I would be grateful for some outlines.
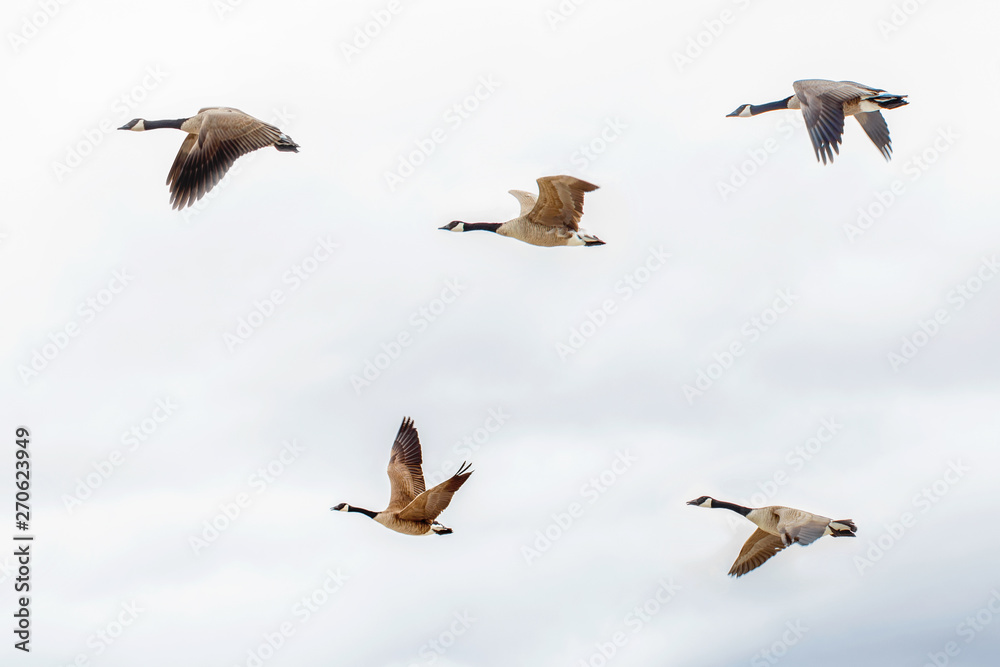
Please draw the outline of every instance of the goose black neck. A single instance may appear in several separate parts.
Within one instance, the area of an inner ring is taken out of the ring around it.
[[[180,129],[183,123],[189,119],[185,118],[184,119],[164,120],[160,120],[144,121],[143,125],[145,129],[158,129],[165,128]]]
[[[496,232],[503,223],[492,223],[483,222],[479,223],[464,223],[463,226],[464,231],[468,231],[481,230],[485,231]]]
[[[349,512],[355,512],[364,514],[370,518],[374,519],[378,513],[373,511],[358,507],[353,506],[349,506],[348,509]]]
[[[745,507],[735,504],[723,501],[713,500],[712,504],[712,508],[723,508],[731,510],[740,514],[746,517],[750,512],[752,508]]]
[[[766,112],[776,110],[788,109],[788,103],[792,96],[789,96],[788,98],[770,103],[759,105],[751,105],[750,107],[751,115],[755,115]]]

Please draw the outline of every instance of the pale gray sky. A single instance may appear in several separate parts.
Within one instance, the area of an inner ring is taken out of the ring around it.
[[[1000,579],[995,570],[1000,373],[995,341],[1000,303],[1000,234],[996,212],[997,6],[996,2],[674,3],[572,1],[296,3],[223,0],[151,5],[14,1],[4,9],[2,64],[7,132],[0,245],[2,387],[8,459],[3,493],[12,506],[15,427],[32,430],[32,653],[1,647],[3,664],[454,667],[489,665],[860,665],[989,664],[998,653]],[[193,210],[172,212],[164,179],[183,136],[173,130],[133,135],[112,130],[132,118],[180,118],[212,105],[233,106],[276,124],[302,146],[299,155],[265,150],[239,160],[230,177]],[[849,79],[909,96],[910,106],[886,112],[895,155],[888,164],[852,119],[833,165],[817,164],[798,111],[725,119],[740,104],[781,100],[801,78]],[[422,438],[426,477],[436,481],[468,458],[476,471],[441,518],[454,535],[413,539],[328,508],[341,501],[380,510],[388,500],[387,456],[402,416],[412,415]],[[539,248],[483,233],[446,234],[436,229],[450,220],[505,221],[519,209],[507,189],[533,190],[535,178],[563,172],[593,181],[583,226],[608,243],[598,248]],[[793,547],[739,581],[725,575],[753,527],[683,503],[702,494],[745,503],[783,504],[858,523],[858,537]],[[10,620],[15,603],[13,540],[0,557],[0,609]],[[352,381],[372,362],[384,366],[367,386]]]

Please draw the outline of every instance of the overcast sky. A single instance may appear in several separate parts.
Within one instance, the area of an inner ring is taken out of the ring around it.
[[[213,0],[152,4],[15,0],[4,5],[2,73],[6,135],[0,226],[0,342],[6,501],[13,536],[15,428],[31,432],[31,653],[17,652],[9,629],[0,663],[42,666],[616,666],[989,664],[998,655],[1000,593],[994,520],[1000,427],[1000,227],[997,223],[998,3],[724,1],[715,3],[485,1],[289,3]],[[179,132],[126,133],[113,130],[134,117],[173,120],[214,105],[232,106],[277,125],[302,146],[298,155],[266,149],[239,160],[227,179],[193,209],[172,212],[164,179],[183,137]],[[886,112],[894,158],[887,163],[852,119],[833,165],[818,164],[798,111],[726,119],[739,104],[782,100],[805,78],[847,79],[908,96],[910,105]],[[414,418],[430,483],[469,459],[476,471],[440,519],[454,534],[419,539],[393,533],[360,515],[329,512],[339,502],[382,510],[390,497],[385,465],[402,417]],[[534,190],[536,177],[568,173],[601,186],[587,196],[583,226],[608,244],[589,248],[540,248],[485,233],[447,234],[436,229],[451,220],[503,221],[519,211],[507,189]],[[746,504],[780,504],[857,522],[858,536],[793,547],[739,580],[725,575],[754,526],[734,514],[685,506],[702,494]],[[13,539],[0,555],[0,607],[10,627],[16,605]]]

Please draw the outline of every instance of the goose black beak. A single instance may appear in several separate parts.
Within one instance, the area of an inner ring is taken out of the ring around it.
[[[740,106],[733,112],[727,115],[726,117],[738,117],[744,108],[744,106]]]
[[[131,128],[127,125],[125,125],[116,129],[120,130],[128,130]]]
[[[697,505],[699,499],[695,499],[695,500],[689,501],[685,504],[690,505]]]

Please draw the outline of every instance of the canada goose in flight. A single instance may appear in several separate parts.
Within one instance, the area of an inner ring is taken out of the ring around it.
[[[277,128],[234,108],[220,107],[207,107],[199,110],[198,114],[192,117],[173,120],[156,120],[134,119],[117,129],[122,130],[140,131],[163,128],[179,129],[188,133],[177,154],[166,181],[170,188],[172,209],[181,209],[192,204],[214,188],[239,156],[270,145],[281,151],[298,152],[299,145]]]
[[[701,507],[729,509],[744,516],[759,527],[746,542],[728,574],[739,577],[755,569],[784,548],[794,543],[808,545],[825,535],[837,537],[855,537],[856,527],[852,520],[834,520],[807,512],[782,506],[771,506],[759,508],[750,508],[727,502],[715,500],[707,495],[686,503]]]
[[[891,144],[888,127],[879,110],[896,108],[907,104],[906,95],[884,94],[884,90],[873,88],[850,81],[801,80],[793,83],[795,94],[782,100],[762,105],[743,104],[726,117],[750,117],[766,112],[781,109],[801,109],[804,117],[817,158],[826,164],[828,160],[832,163],[834,153],[838,154],[843,132],[845,116],[855,116],[865,132],[887,160],[891,158]]]
[[[421,469],[422,457],[418,434],[409,417],[403,419],[392,448],[387,471],[390,479],[391,497],[387,510],[377,512],[343,503],[334,506],[330,510],[362,513],[390,529],[408,535],[451,534],[452,530],[435,521],[436,517],[447,508],[453,495],[466,481],[472,473],[465,461],[452,477],[427,491]]]
[[[502,223],[472,223],[454,221],[438,229],[460,232],[483,230],[493,232],[539,246],[571,246],[578,245],[589,246],[604,245],[603,241],[580,230],[579,223],[583,213],[584,193],[596,190],[598,186],[571,176],[560,175],[537,178],[539,193],[538,199],[531,193],[519,190],[508,191],[518,200],[521,208],[519,216]]]

